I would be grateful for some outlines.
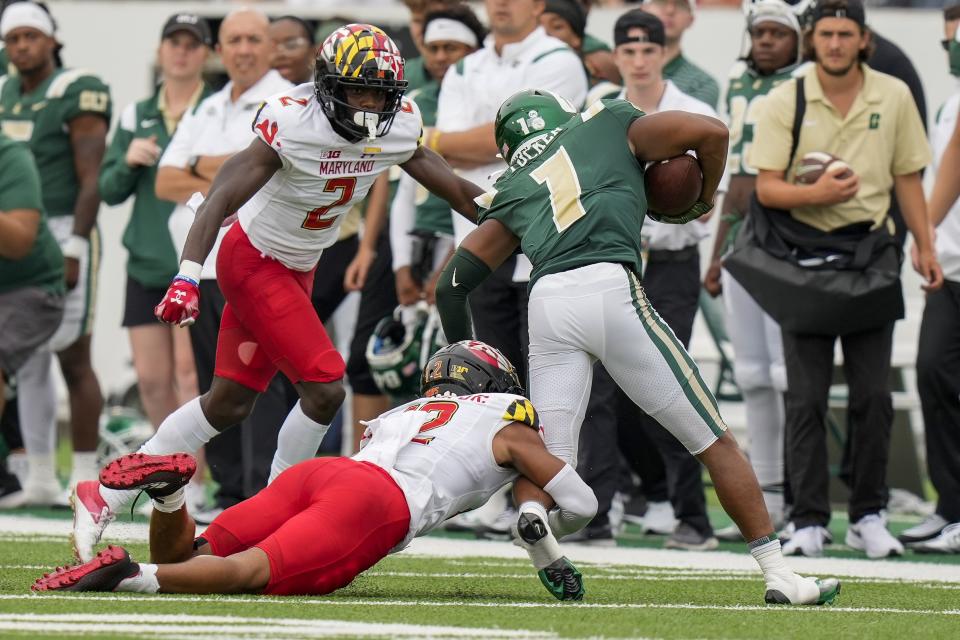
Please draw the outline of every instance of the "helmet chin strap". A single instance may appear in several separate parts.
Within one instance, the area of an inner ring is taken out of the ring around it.
[[[356,111],[353,116],[354,123],[360,127],[366,127],[368,134],[367,136],[369,140],[374,140],[377,136],[377,131],[379,124],[379,116],[376,114],[363,111]]]

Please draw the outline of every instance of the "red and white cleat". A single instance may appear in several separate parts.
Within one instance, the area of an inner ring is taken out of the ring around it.
[[[69,499],[74,512],[73,529],[71,536],[75,555],[80,562],[88,562],[94,557],[93,549],[100,540],[105,529],[116,517],[101,496],[99,490],[100,483],[95,480],[78,482]]]
[[[111,545],[94,556],[90,561],[83,564],[66,567],[59,567],[37,579],[31,587],[32,591],[88,591],[109,592],[114,591],[118,584],[125,579],[135,576],[139,571],[139,566],[131,560],[127,551],[121,547]]]
[[[140,453],[132,453],[116,459],[106,465],[101,471],[99,477],[102,484],[110,489],[144,491],[153,499],[158,500],[175,492],[187,484],[196,471],[196,461],[193,456],[185,453],[177,453],[165,455],[151,455]]]

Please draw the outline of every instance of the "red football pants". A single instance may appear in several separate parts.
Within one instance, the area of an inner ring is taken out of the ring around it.
[[[387,472],[375,465],[346,458],[316,458],[299,463],[285,471],[258,494],[224,511],[202,534],[216,556],[225,557],[255,546],[267,554],[270,564],[270,580],[263,593],[272,595],[322,595],[346,586],[360,573],[374,565],[406,537],[409,529],[409,510],[403,493]]]
[[[311,299],[314,273],[296,271],[263,254],[253,246],[239,223],[235,223],[224,237],[217,258],[218,283],[226,300],[219,331],[216,358],[215,375],[232,380],[262,393],[279,368],[293,382],[331,382],[342,378],[345,370],[344,361],[333,345],[314,309]]]

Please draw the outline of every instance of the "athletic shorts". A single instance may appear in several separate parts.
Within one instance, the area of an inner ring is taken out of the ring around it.
[[[263,550],[270,560],[270,580],[262,593],[270,595],[324,595],[348,585],[359,574],[377,563],[408,535],[410,515],[404,494],[387,472],[373,464],[340,457],[311,459],[290,467],[258,494],[226,510],[211,523],[202,536],[216,556],[226,557],[253,547]]]
[[[148,287],[128,276],[126,286],[124,311],[122,326],[128,328],[148,325],[161,324],[154,314],[154,308],[166,295],[167,287],[158,288]]]
[[[26,287],[0,293],[0,371],[7,374],[14,374],[27,361],[34,351],[43,346],[60,326],[64,307],[64,296],[50,292],[40,287]]]
[[[312,304],[311,297],[314,273],[292,270],[255,248],[240,225],[235,223],[224,237],[217,258],[218,283],[226,301],[219,330],[216,356],[215,375],[229,379],[262,393],[279,368],[292,382],[331,382],[343,378],[345,367],[343,360],[328,336]]]
[[[90,335],[93,327],[98,285],[98,274],[102,248],[98,228],[94,227],[90,234],[88,251],[79,259],[79,278],[76,286],[66,294],[62,322],[51,339],[49,349],[58,352],[68,348],[84,336]],[[46,219],[49,229],[62,247],[73,234],[73,216],[56,216]]]

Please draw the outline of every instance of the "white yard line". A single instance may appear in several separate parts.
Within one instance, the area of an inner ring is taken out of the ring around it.
[[[659,549],[619,547],[615,548],[578,545],[563,545],[564,552],[573,561],[620,567],[631,566],[720,571],[738,571],[759,577],[759,570],[751,555],[726,552],[693,552]],[[937,582],[960,583],[960,565],[917,562],[883,561],[836,558],[815,558],[789,557],[787,562],[793,569],[805,575],[834,576]],[[477,557],[527,561],[526,552],[510,543],[502,542],[429,537],[416,539],[403,554],[408,555],[456,560]],[[0,515],[0,539],[34,539],[38,536],[66,536],[70,533],[71,521]],[[148,528],[146,524],[115,522],[107,530],[104,542],[147,542]]]
[[[232,616],[123,614],[0,614],[0,631],[13,631],[49,634],[53,633],[86,634],[92,633],[135,634],[140,637],[159,638],[181,637],[194,638],[200,637],[313,638],[361,637],[366,638],[429,638],[433,639],[458,638],[509,638],[544,639],[555,638],[556,634],[548,632],[392,623],[372,623],[351,621],[325,620],[320,624],[309,618],[245,618]]]
[[[115,604],[136,604],[144,602],[164,602],[168,603],[193,602],[212,604],[219,602],[226,604],[284,605],[301,607],[305,605],[330,606],[353,606],[371,609],[378,607],[450,607],[545,609],[562,608],[588,609],[665,610],[688,610],[818,614],[840,613],[847,614],[905,614],[927,616],[960,616],[960,609],[940,610],[885,607],[842,607],[834,606],[812,607],[788,607],[772,605],[715,605],[680,603],[610,603],[554,602],[458,601],[348,599],[328,598],[300,598],[232,596],[194,596],[119,594],[85,594],[46,593],[41,595],[33,594],[0,594],[0,600],[32,600],[38,603],[51,599],[80,602],[89,601],[103,601]],[[264,618],[267,623],[272,619]]]

